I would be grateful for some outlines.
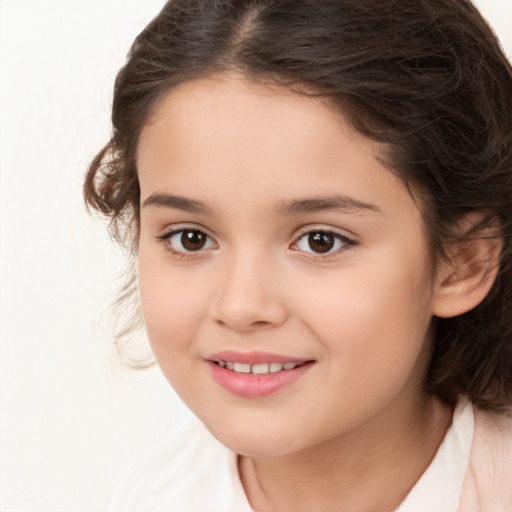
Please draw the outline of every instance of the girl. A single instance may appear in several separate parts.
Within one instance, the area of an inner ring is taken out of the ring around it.
[[[91,164],[84,187],[87,204],[109,217],[114,234],[130,246],[137,261],[137,277],[145,325],[157,361],[168,380],[202,422],[151,458],[115,495],[109,511],[285,512],[313,511],[420,512],[512,510],[512,322],[512,70],[488,26],[468,0],[171,0],[136,40],[115,85],[112,138]]]

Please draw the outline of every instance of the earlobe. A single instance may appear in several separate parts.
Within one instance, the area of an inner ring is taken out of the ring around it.
[[[453,317],[465,313],[476,307],[486,297],[495,281],[499,268],[499,258],[503,243],[495,228],[486,228],[472,235],[473,239],[466,239],[454,243],[448,250],[448,261],[441,264],[436,279],[433,303],[433,315],[444,318]],[[476,225],[472,221],[471,226]]]

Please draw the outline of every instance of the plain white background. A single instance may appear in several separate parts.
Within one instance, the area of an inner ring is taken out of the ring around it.
[[[141,373],[122,367],[110,341],[105,312],[115,293],[115,278],[123,268],[123,256],[110,241],[101,222],[86,215],[81,196],[82,179],[88,163],[108,137],[111,94],[114,78],[134,37],[162,6],[164,0],[0,0],[0,395],[0,511],[5,512],[96,512],[102,510],[118,478],[149,449],[193,419],[190,413],[176,397],[157,369]],[[512,0],[480,0],[476,3],[493,23],[508,53],[512,56]]]

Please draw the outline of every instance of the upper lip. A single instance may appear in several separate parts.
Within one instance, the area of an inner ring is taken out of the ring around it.
[[[298,358],[298,357],[259,351],[242,352],[230,350],[219,351],[206,357],[207,360],[214,361],[226,361],[254,365],[252,364],[271,363],[302,362],[312,361],[310,359]]]

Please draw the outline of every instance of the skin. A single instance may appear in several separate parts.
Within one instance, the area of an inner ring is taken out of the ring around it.
[[[423,392],[422,384],[430,353],[429,330],[439,288],[428,254],[421,212],[402,183],[376,159],[381,149],[353,131],[325,102],[277,88],[263,88],[234,75],[192,81],[175,88],[160,102],[141,136],[137,160],[141,190],[141,218],[138,254],[140,293],[148,335],[161,370],[181,397],[220,441],[240,455],[240,475],[252,508],[258,511],[340,510],[386,512],[396,508],[430,463],[450,423],[451,411]],[[267,397],[247,398],[234,395],[213,381],[206,357],[219,350],[264,351],[315,361],[303,377]],[[337,244],[327,254],[314,252],[306,234],[320,230],[332,232]],[[181,235],[166,236],[184,229],[198,230],[208,236],[202,249],[187,252],[180,243]],[[314,211],[302,200],[335,197],[338,204],[316,204]],[[154,200],[165,195],[179,196],[194,202]]]

